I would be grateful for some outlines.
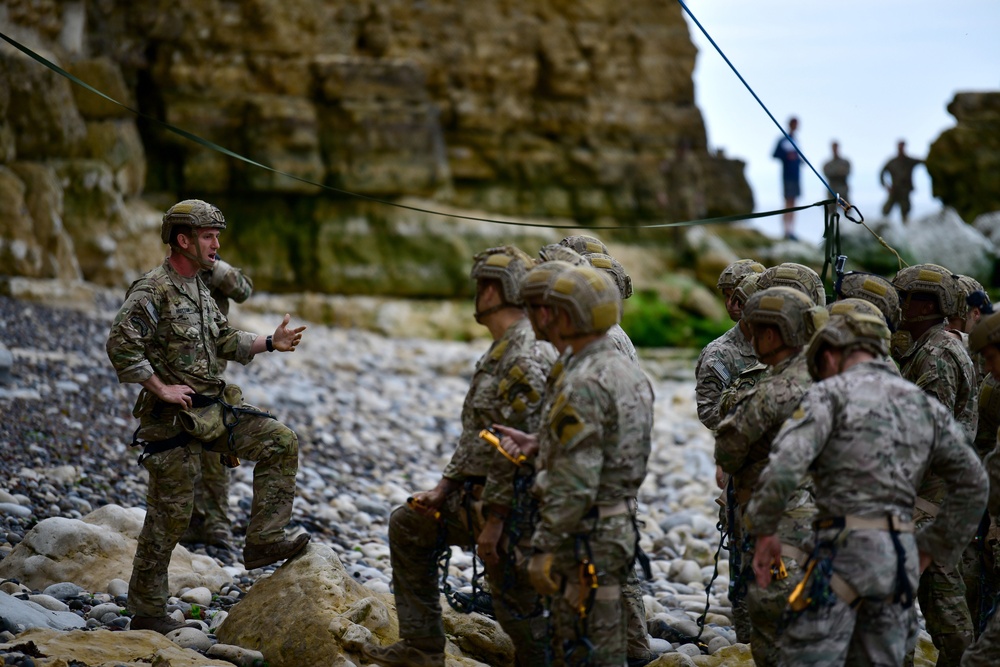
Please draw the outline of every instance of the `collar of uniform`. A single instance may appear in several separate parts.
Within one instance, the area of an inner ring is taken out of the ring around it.
[[[799,353],[793,355],[770,367],[770,374],[775,375],[784,371],[796,362],[804,359],[804,351],[800,351]]]
[[[583,360],[591,356],[602,353],[609,350],[616,354],[620,354],[609,337],[606,335],[601,338],[590,343],[579,352],[573,350],[567,358],[566,365],[567,369],[579,363]]]
[[[200,293],[200,281],[197,274],[191,277],[186,277],[178,273],[171,264],[168,258],[164,260],[163,266],[167,276],[179,292],[190,300],[194,301],[188,291],[189,288],[193,287],[196,294]]]
[[[902,357],[902,359],[906,359],[914,354],[932,338],[939,334],[937,332],[943,332],[948,335],[945,328],[945,322],[940,322],[942,323],[936,324],[926,331],[920,338],[916,340],[910,348]]]

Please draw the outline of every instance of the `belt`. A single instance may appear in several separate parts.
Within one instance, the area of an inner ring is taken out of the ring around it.
[[[919,497],[916,497],[914,503],[914,507],[919,510],[927,514],[932,518],[936,517],[940,510],[939,506],[931,502]]]
[[[851,584],[850,584],[837,573],[833,572],[829,581],[830,588],[846,605],[853,606],[860,596]],[[782,542],[781,547],[781,554],[783,557],[795,560],[798,565],[804,568],[809,558],[808,554],[796,547]]]
[[[834,528],[851,530],[877,530],[901,533],[914,533],[914,525],[912,521],[904,520],[895,515],[889,515],[885,517],[870,518],[853,515],[816,519],[813,523],[814,530],[821,530]]]
[[[625,514],[629,514],[632,510],[631,499],[627,500],[622,500],[616,503],[609,505],[593,505],[584,516],[584,518],[593,518],[602,519]]]

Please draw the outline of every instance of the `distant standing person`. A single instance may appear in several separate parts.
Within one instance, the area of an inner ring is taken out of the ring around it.
[[[850,174],[851,168],[850,162],[839,154],[839,144],[836,140],[831,143],[832,157],[829,161],[824,164],[823,169],[824,175],[830,188],[835,193],[845,201],[849,201],[849,188],[847,179]],[[836,205],[834,205],[832,211],[828,210],[830,212],[836,211]]]
[[[782,171],[783,193],[786,208],[791,208],[795,206],[796,200],[800,195],[800,165],[801,159],[793,141],[798,125],[797,117],[791,117],[788,122],[788,129],[787,136],[780,137],[772,156],[782,162]],[[798,240],[794,232],[795,212],[787,212],[783,214],[784,238],[791,240]]]
[[[910,200],[910,194],[913,190],[912,175],[913,169],[925,161],[906,155],[905,150],[905,141],[900,140],[898,144],[898,150],[897,155],[886,163],[880,172],[880,183],[888,190],[888,198],[882,209],[884,216],[888,216],[894,206],[899,205],[902,221],[906,224],[911,207]],[[888,174],[889,182],[885,179]]]

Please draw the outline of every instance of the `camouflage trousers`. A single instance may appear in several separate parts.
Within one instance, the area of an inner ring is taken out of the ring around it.
[[[917,632],[916,610],[912,605],[906,610],[902,605],[885,601],[865,599],[856,610],[837,597],[832,605],[807,609],[790,620],[781,637],[779,665],[783,667],[838,667],[842,665],[884,667],[900,665]]]
[[[571,537],[563,548],[555,552],[552,572],[561,574],[567,584],[564,593],[550,597],[550,611],[553,625],[552,629],[553,665],[571,667],[584,664],[590,667],[622,667],[627,657],[629,615],[627,598],[623,591],[624,585],[628,579],[634,552],[635,531],[630,515],[619,515],[602,519],[587,539],[589,543],[589,554],[584,542]],[[592,601],[573,584],[580,581],[580,559],[586,555],[597,567],[599,588]],[[585,616],[581,614],[581,605],[587,608]]]
[[[784,627],[784,615],[789,595],[805,574],[794,559],[783,558],[789,577],[779,580],[773,580],[765,590],[756,585],[752,564],[743,571],[747,587],[745,600],[748,619],[750,624],[750,645],[755,664],[759,667],[773,667],[779,664],[779,645]],[[752,562],[752,552],[749,558]]]
[[[139,536],[128,593],[128,608],[138,616],[160,616],[164,615],[168,593],[168,569],[172,553],[189,523],[194,504],[194,485],[200,471],[202,444],[193,443],[149,456],[142,462],[149,476],[146,498],[146,516]],[[298,440],[294,432],[276,420],[260,416],[244,415],[234,429],[233,451],[241,459],[255,461],[251,515],[246,537],[247,544],[264,544],[284,540],[284,528],[291,518],[298,464]]]
[[[438,555],[441,547],[455,545],[471,549],[482,527],[482,515],[470,497],[472,527],[468,523],[470,513],[463,500],[465,491],[450,493],[442,507],[440,521],[433,520],[405,506],[397,507],[390,516],[389,529],[390,556],[393,572],[393,585],[401,637],[411,639],[444,636],[439,580]],[[496,618],[515,646],[517,667],[544,665],[548,636],[547,621],[540,613],[540,601],[529,580],[525,569],[509,567],[506,549],[501,547],[499,567],[486,569],[486,579],[491,591]],[[530,530],[525,530],[524,542],[530,537]]]
[[[648,629],[642,588],[634,567],[629,568],[627,580],[621,589],[626,617],[627,631],[627,658],[652,658],[648,637]]]
[[[981,625],[992,606],[993,597],[997,593],[1000,580],[995,565],[998,561],[994,558],[993,545],[981,538],[972,541],[963,552],[961,560],[961,570],[966,589],[966,600],[972,622],[974,637],[979,638]]]
[[[946,567],[933,562],[920,576],[917,595],[926,624],[926,628],[939,652],[938,667],[957,667],[960,663],[962,655],[973,640],[972,621],[965,595],[965,584],[958,563],[953,567]]]
[[[1000,655],[1000,614],[994,613],[983,632],[976,641],[964,654],[960,662],[961,667],[991,667],[995,666]]]
[[[201,455],[200,478],[194,482],[194,508],[192,516],[192,523],[199,518],[204,538],[214,535],[228,535],[230,528],[230,522],[228,514],[229,499],[230,469],[221,463],[219,453],[204,448]]]

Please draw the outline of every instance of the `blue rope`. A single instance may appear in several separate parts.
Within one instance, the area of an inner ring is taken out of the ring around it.
[[[836,198],[841,207],[847,210],[851,206],[838,193],[834,192],[828,183],[813,166],[791,137],[780,124],[755,92],[694,15],[683,0],[677,0],[682,8],[708,40],[758,103],[767,115],[794,147],[797,153],[831,194]]]

